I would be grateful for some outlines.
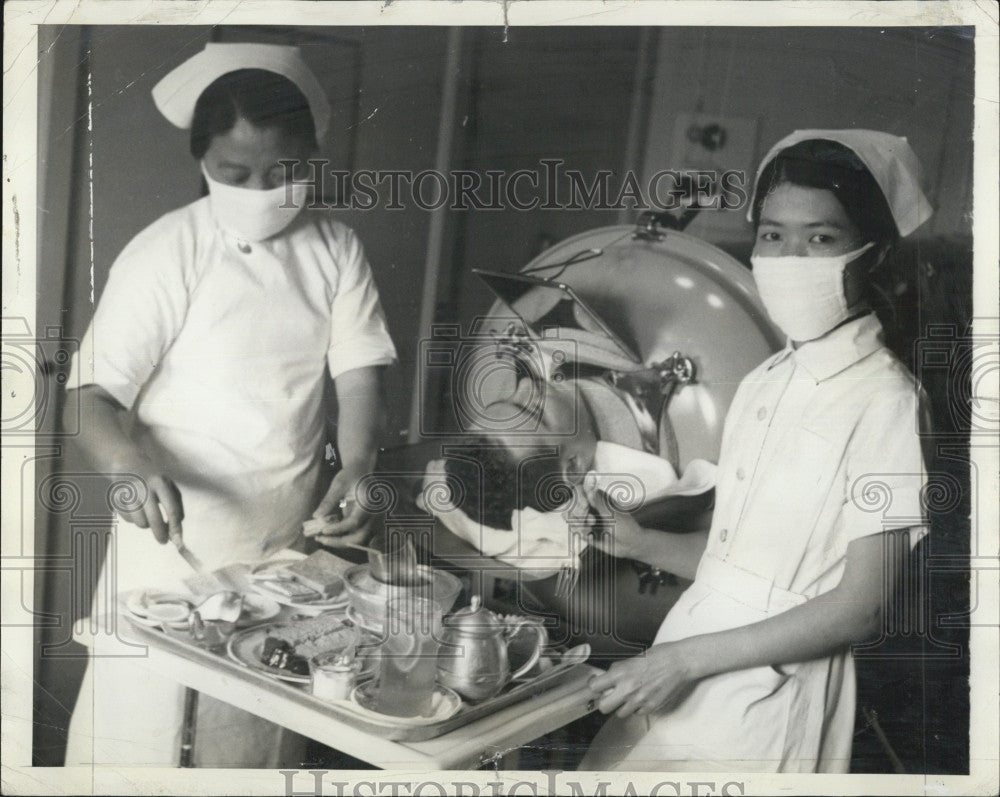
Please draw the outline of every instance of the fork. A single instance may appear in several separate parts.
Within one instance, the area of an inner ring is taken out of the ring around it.
[[[572,593],[578,582],[582,565],[581,554],[586,544],[582,532],[574,529],[570,529],[570,561],[559,569],[556,582],[555,593],[556,597],[567,597]]]

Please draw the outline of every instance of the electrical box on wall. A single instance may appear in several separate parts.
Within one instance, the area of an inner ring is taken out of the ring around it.
[[[759,122],[756,118],[721,116],[699,112],[679,112],[660,122],[661,130],[653,130],[646,156],[645,173],[649,179],[663,170],[671,170],[687,177],[692,196],[684,198],[685,204],[699,204],[703,209],[690,225],[689,232],[710,240],[731,239],[745,237],[745,211],[751,189],[756,164]]]
[[[682,113],[674,115],[669,157],[670,167],[681,170],[712,170],[716,171],[739,170],[748,171],[753,168],[755,159],[758,127],[757,119],[720,116],[703,113]]]

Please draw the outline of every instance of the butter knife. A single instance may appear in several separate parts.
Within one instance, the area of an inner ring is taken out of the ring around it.
[[[201,562],[187,547],[180,535],[175,535],[170,538],[181,556],[192,568],[199,575],[214,587],[226,588],[226,585],[213,573],[205,569]]]
[[[175,535],[170,537],[171,543],[172,541],[179,553],[193,569],[203,575],[208,575],[201,563],[193,553],[187,548],[180,535]]]

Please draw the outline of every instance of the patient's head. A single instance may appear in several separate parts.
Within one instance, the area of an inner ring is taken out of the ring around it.
[[[484,437],[472,439],[459,450],[449,453],[445,459],[445,471],[462,485],[461,498],[457,506],[474,521],[496,529],[511,529],[511,517],[513,510],[529,506],[541,512],[552,511],[569,498],[570,492],[563,477],[560,459],[554,450],[541,449],[513,451],[496,441]]]
[[[525,376],[511,396],[488,407],[489,418],[510,418],[510,424],[492,424],[491,430],[469,440],[467,444],[445,456],[445,470],[463,486],[463,495],[459,507],[472,519],[493,528],[510,529],[512,511],[529,506],[539,511],[552,511],[569,498],[568,483],[580,481],[584,473],[592,467],[596,441],[593,418],[572,381],[539,383]]]

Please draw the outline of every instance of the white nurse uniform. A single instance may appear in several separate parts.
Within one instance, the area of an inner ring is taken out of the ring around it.
[[[184,504],[184,540],[208,568],[265,557],[295,541],[328,484],[322,477],[325,434],[324,370],[335,377],[354,368],[394,363],[396,354],[363,249],[355,233],[325,213],[304,210],[282,234],[260,242],[240,241],[218,227],[205,198],[166,215],[137,236],[118,257],[74,365],[76,385],[98,384],[130,411],[133,439],[177,483]],[[67,762],[176,765],[182,692],[176,684],[150,678],[121,655],[121,645],[108,635],[95,639],[95,653],[71,725]],[[150,532],[119,520],[99,584],[95,612],[107,607],[100,599],[126,589],[171,583],[192,573],[172,545],[158,545]],[[218,703],[215,722],[199,722],[201,764],[265,766],[273,728],[253,732],[248,714],[235,719]]]
[[[918,424],[920,392],[912,376],[883,345],[879,321],[871,314],[850,322],[821,339],[780,351],[743,379],[727,416],[718,471],[716,508],[707,546],[695,580],[666,617],[654,642],[660,643],[745,625],[771,617],[833,589],[842,577],[848,543],[855,539],[892,529],[911,528],[911,545],[925,534],[921,492],[925,479]],[[612,717],[595,739],[582,769],[717,771],[848,772],[855,708],[854,668],[848,648],[832,656],[790,665],[756,667],[701,680],[675,709],[622,721]]]

